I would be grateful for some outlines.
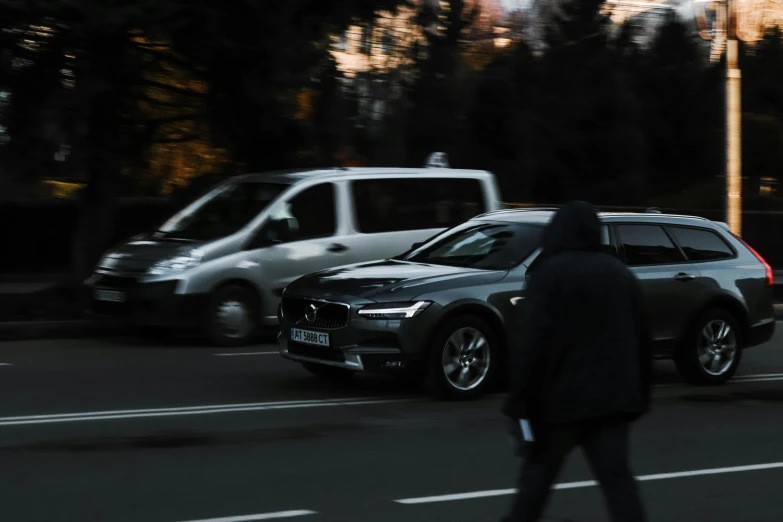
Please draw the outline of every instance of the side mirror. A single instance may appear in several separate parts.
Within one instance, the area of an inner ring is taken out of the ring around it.
[[[282,218],[284,219],[277,219],[270,221],[267,231],[267,236],[270,243],[275,244],[287,242],[292,239],[292,231],[290,223],[288,219]]]

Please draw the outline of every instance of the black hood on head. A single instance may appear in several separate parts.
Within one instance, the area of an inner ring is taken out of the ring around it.
[[[544,234],[542,247],[545,255],[549,257],[565,251],[582,250],[596,251],[601,249],[601,224],[597,213],[590,203],[578,201],[569,203],[558,210],[548,226]]]

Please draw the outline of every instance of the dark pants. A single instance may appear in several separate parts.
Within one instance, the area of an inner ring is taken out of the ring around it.
[[[645,522],[646,518],[635,479],[629,468],[629,422],[615,419],[603,419],[574,423],[533,426],[536,442],[530,444],[521,469],[517,494],[510,513],[503,522],[535,522],[539,520],[547,504],[551,489],[566,458],[574,446],[582,446],[594,476],[601,486],[613,522]]]

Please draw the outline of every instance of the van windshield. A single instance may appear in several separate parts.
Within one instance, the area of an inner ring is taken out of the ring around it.
[[[162,237],[202,241],[218,239],[232,234],[244,227],[291,185],[286,184],[252,181],[243,181],[219,186],[173,216],[157,230],[156,237]]]

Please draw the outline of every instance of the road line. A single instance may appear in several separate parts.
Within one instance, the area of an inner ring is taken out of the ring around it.
[[[0,366],[12,366],[12,364],[10,363],[0,363]]]
[[[80,422],[98,420],[108,420],[196,415],[289,409],[343,406],[354,406],[419,401],[423,400],[416,398],[370,398],[368,399],[346,399],[303,401],[295,401],[196,407],[172,408],[141,410],[122,410],[102,412],[92,412],[11,417],[0,417],[0,426],[6,426],[71,422]]]
[[[308,510],[291,510],[271,513],[259,514],[214,518],[186,521],[187,522],[249,522],[263,520],[298,517],[300,516],[313,515],[317,514],[317,512]]]
[[[256,352],[234,353],[216,353],[212,355],[219,356],[243,356],[266,355],[279,355],[279,351],[267,351],[265,352]]]
[[[636,476],[637,481],[652,481],[701,476],[757,471],[783,468],[783,462],[719,468],[686,471]],[[423,497],[394,500],[394,502],[408,505],[462,500],[510,495],[517,493],[517,489],[503,489],[501,490],[491,490]],[[599,485],[595,480],[554,484],[552,489],[560,490],[593,487]]]
[[[727,384],[751,382],[758,382],[779,381],[783,380],[783,374],[757,374],[755,375],[745,375],[733,377]],[[662,388],[666,388],[678,386],[687,387],[691,387],[687,383],[681,382],[675,383],[666,383],[656,384],[652,387]]]

